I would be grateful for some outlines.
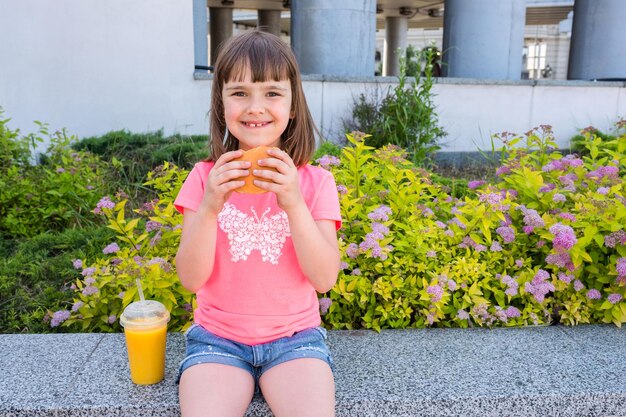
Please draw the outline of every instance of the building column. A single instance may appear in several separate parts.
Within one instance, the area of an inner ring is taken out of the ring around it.
[[[375,56],[376,6],[376,0],[292,0],[291,7],[291,44],[303,74],[321,74],[343,76],[374,76],[373,72]]]
[[[271,33],[277,36],[280,36],[281,29],[280,31],[281,11],[279,10],[258,10],[258,26],[260,30]]]
[[[496,79],[517,80],[521,78],[525,19],[525,0],[511,0],[507,1],[495,0],[445,0],[443,51],[442,69],[444,76],[484,79]]]
[[[194,40],[194,65],[198,67],[204,67],[208,66],[208,42],[207,19],[207,7],[206,0],[193,0],[193,18]]]
[[[624,24],[626,20],[626,2],[622,0],[576,0],[574,4],[574,12],[569,56],[568,79],[577,80],[626,80],[626,31]]]
[[[233,35],[233,8],[209,8],[210,20],[210,64],[214,66],[220,46]]]
[[[407,44],[408,18],[403,16],[394,17],[386,17],[385,26],[386,30],[384,50],[383,73],[384,76],[396,76],[400,75],[400,57],[405,55]]]

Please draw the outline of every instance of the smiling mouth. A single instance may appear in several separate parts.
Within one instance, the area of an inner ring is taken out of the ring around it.
[[[245,126],[254,128],[257,127],[262,127],[267,125],[271,123],[272,122],[253,122],[255,123],[249,122],[242,122]]]

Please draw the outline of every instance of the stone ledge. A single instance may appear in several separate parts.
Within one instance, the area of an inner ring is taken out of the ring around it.
[[[626,416],[626,330],[614,327],[593,325],[569,328],[560,326],[500,329],[447,329],[368,331],[329,331],[329,342],[334,358],[337,389],[337,416],[488,417],[540,417],[593,417]],[[0,335],[0,416],[59,416],[179,416],[176,379],[178,365],[184,354],[184,339],[181,333],[169,333],[168,338],[166,379],[155,386],[138,387],[129,380],[123,334]],[[246,416],[272,416],[262,398],[255,398]]]

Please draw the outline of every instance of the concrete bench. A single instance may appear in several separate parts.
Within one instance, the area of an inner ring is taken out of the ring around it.
[[[626,330],[610,326],[595,326],[561,327],[560,326],[499,329],[441,329],[384,331],[380,334],[370,331],[329,331],[329,344],[334,355],[337,390],[337,416],[355,416],[503,417],[507,416],[542,417],[587,417],[626,416]],[[135,386],[130,382],[123,334],[92,334],[0,335],[0,416],[164,416],[179,416],[176,377],[178,365],[184,354],[183,334],[171,333],[168,337],[166,379],[154,386]],[[262,398],[255,398],[246,416],[272,416]]]

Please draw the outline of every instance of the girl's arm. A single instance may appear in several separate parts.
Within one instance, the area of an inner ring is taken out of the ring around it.
[[[189,209],[185,209],[183,217],[183,226],[180,244],[176,257],[176,270],[182,285],[191,292],[195,293],[205,284],[212,272],[214,262],[217,231],[217,216],[207,212],[200,208],[198,212]]]
[[[338,275],[340,263],[340,256],[336,234],[335,222],[331,220],[314,220],[302,196],[299,185],[297,168],[287,153],[277,149],[269,149],[268,153],[272,158],[260,160],[259,165],[277,168],[277,172],[266,170],[256,171],[252,174],[271,180],[271,182],[255,181],[257,187],[276,193],[278,205],[287,213],[291,236],[299,263],[302,270],[316,290],[321,293],[328,292],[334,285]]]
[[[340,267],[340,254],[336,235],[335,222],[331,220],[314,220],[307,206],[303,201],[301,206],[296,207],[287,212],[292,240],[301,269],[318,293],[324,293],[328,291],[335,285]]]
[[[195,293],[204,285],[209,278],[213,270],[215,255],[217,231],[217,216],[234,189],[241,187],[246,183],[238,179],[247,175],[250,162],[240,161],[232,161],[242,155],[242,150],[224,153],[217,161],[209,173],[205,183],[203,198],[197,210],[185,209],[183,217],[183,227],[180,245],[176,257],[176,265],[177,273],[183,286],[190,291]]]

